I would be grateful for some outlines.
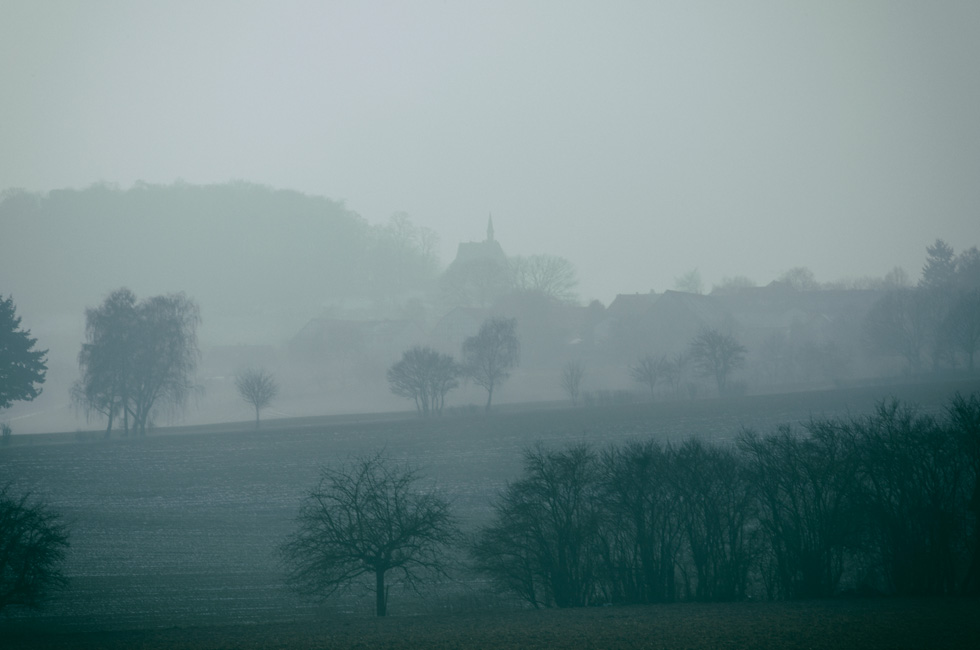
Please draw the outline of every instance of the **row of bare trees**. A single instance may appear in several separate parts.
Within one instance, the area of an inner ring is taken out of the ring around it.
[[[732,373],[744,365],[747,350],[733,335],[711,328],[706,328],[699,332],[691,341],[686,351],[675,354],[671,357],[650,355],[645,355],[629,368],[630,377],[636,382],[646,387],[650,392],[651,401],[655,398],[655,387],[662,382],[670,386],[672,392],[677,393],[686,368],[692,363],[701,375],[709,377],[715,381],[719,395],[724,395],[727,391]]]
[[[692,339],[687,349],[671,356],[647,354],[641,357],[628,368],[630,378],[648,391],[650,400],[655,400],[657,387],[664,384],[672,394],[678,395],[685,376],[692,365],[702,376],[709,377],[715,381],[720,396],[727,392],[732,373],[744,365],[746,349],[734,336],[715,329],[705,328]],[[559,377],[559,386],[575,407],[583,393],[581,388],[585,370],[581,362],[571,361],[562,368]]]
[[[941,419],[892,401],[864,418],[814,420],[801,433],[785,427],[765,437],[745,431],[734,446],[712,445],[693,438],[677,447],[650,442],[634,442],[598,451],[586,444],[553,451],[539,446],[525,452],[524,475],[507,486],[495,501],[493,520],[479,531],[469,549],[476,568],[502,589],[537,607],[566,607],[608,603],[646,603],[690,599],[708,601],[736,600],[761,591],[771,598],[825,598],[849,589],[908,595],[980,594],[980,545],[977,504],[980,500],[980,396],[954,397]],[[327,596],[367,575],[373,578],[379,616],[387,610],[387,577],[391,572],[408,584],[444,573],[452,550],[462,539],[447,499],[434,489],[421,489],[418,471],[388,466],[381,457],[371,457],[339,470],[326,470],[301,509],[298,528],[281,549],[293,582],[305,593]]]
[[[506,258],[501,249],[498,257],[481,257],[455,262],[446,270],[441,279],[441,295],[443,302],[452,307],[471,307],[486,308],[507,296],[522,295],[536,296],[547,301],[572,302],[576,299],[577,275],[574,265],[562,257],[543,255],[520,256]]]
[[[694,439],[676,447],[652,442],[636,442],[599,451],[585,444],[555,451],[537,447],[526,452],[523,477],[507,486],[496,502],[493,522],[480,532],[472,552],[479,569],[507,591],[535,606],[565,607],[611,602],[660,602],[678,599],[735,600],[759,591],[771,598],[827,597],[850,589],[909,595],[980,594],[977,477],[980,472],[980,396],[954,397],[942,419],[895,402],[882,403],[874,414],[863,418],[814,420],[801,433],[785,427],[767,436],[745,431],[734,446],[713,445]]]
[[[477,334],[465,340],[462,347],[462,362],[456,362],[452,355],[441,353],[427,346],[414,346],[403,354],[402,358],[388,370],[387,377],[391,391],[397,395],[414,401],[419,414],[425,416],[441,414],[447,393],[458,386],[460,379],[468,379],[487,390],[486,411],[490,410],[495,389],[509,377],[510,371],[519,361],[520,349],[516,331],[516,319],[491,318],[485,321]]]

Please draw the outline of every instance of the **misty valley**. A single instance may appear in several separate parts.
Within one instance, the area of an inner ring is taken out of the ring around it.
[[[0,620],[26,648],[39,638],[54,647],[86,633],[94,646],[120,631],[199,626],[300,625],[380,617],[512,616],[533,611],[607,607],[643,618],[634,607],[769,603],[789,627],[799,624],[783,603],[814,602],[832,609],[861,600],[862,626],[894,616],[903,602],[970,604],[980,591],[980,381],[975,358],[980,342],[980,251],[934,240],[919,278],[896,267],[880,277],[818,282],[806,267],[796,267],[764,285],[736,275],[706,290],[696,269],[674,279],[673,288],[582,303],[574,264],[551,254],[508,255],[501,217],[475,220],[476,241],[460,242],[451,263],[439,262],[437,234],[400,214],[373,226],[336,201],[241,183],[216,186],[155,185],[2,195],[0,220],[17,228],[20,243],[3,248],[3,265],[65,269],[57,281],[0,300]],[[960,647],[976,630],[958,626],[949,647]]]
[[[523,1],[366,0],[0,0],[0,650],[533,650],[978,650],[980,643],[980,0]]]

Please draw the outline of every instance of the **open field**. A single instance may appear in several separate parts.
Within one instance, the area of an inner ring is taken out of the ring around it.
[[[560,649],[681,649],[886,650],[919,649],[974,650],[980,642],[980,623],[976,601],[842,600],[795,603],[680,604],[653,606],[434,615],[380,619],[330,617],[313,622],[222,625],[122,631],[77,630],[65,633],[20,625],[7,630],[6,649],[91,648],[109,649],[220,648],[372,649],[407,650],[416,648],[497,650],[537,648]]]
[[[720,442],[731,441],[744,426],[767,432],[779,424],[837,415],[870,413],[877,401],[891,394],[934,412],[941,410],[953,392],[980,392],[980,381],[936,384],[584,409],[503,409],[489,417],[479,414],[448,416],[431,421],[393,416],[322,418],[268,422],[257,432],[251,423],[190,429],[163,429],[140,439],[74,441],[74,434],[24,437],[0,451],[0,482],[12,482],[15,491],[31,490],[64,515],[73,530],[66,568],[72,587],[38,614],[15,613],[0,625],[16,629],[99,630],[82,635],[95,646],[198,647],[276,647],[276,634],[288,639],[282,647],[353,647],[358,635],[378,634],[378,647],[405,647],[409,636],[443,630],[446,638],[430,642],[438,647],[657,647],[656,634],[669,635],[668,647],[730,647],[723,629],[703,645],[691,644],[685,630],[701,618],[748,626],[739,634],[776,634],[795,641],[807,626],[839,620],[834,626],[873,638],[882,621],[945,627],[964,611],[976,611],[977,603],[905,604],[901,601],[843,601],[815,606],[792,604],[680,605],[641,609],[604,608],[575,612],[476,612],[482,605],[502,605],[465,578],[423,598],[393,589],[389,611],[396,623],[370,621],[372,598],[359,592],[319,606],[294,596],[283,584],[275,550],[289,531],[303,495],[315,483],[319,466],[382,450],[391,457],[424,467],[426,475],[453,497],[464,526],[472,530],[486,519],[494,494],[521,471],[521,450],[538,442],[551,447],[586,440],[600,446],[638,437],[677,442],[693,435]],[[498,646],[477,638],[453,640],[452,634],[489,634],[499,629],[499,615],[524,641]],[[583,620],[613,636],[568,638]],[[900,644],[905,635],[879,636],[896,642],[861,647],[926,647]],[[770,647],[833,647],[816,644],[792,646],[774,642]],[[337,633],[354,629],[346,642]],[[240,641],[218,642],[225,634]],[[48,636],[54,644],[69,637]]]

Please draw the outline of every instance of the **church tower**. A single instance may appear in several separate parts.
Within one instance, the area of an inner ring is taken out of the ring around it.
[[[500,244],[496,242],[492,217],[492,212],[487,221],[486,239],[478,242],[463,242],[459,243],[456,257],[450,265],[450,269],[477,260],[490,260],[506,269],[508,262],[507,258]]]

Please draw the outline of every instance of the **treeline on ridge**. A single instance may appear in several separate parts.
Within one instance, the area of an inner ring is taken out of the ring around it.
[[[195,287],[195,298],[215,313],[255,305],[260,296],[277,296],[277,304],[297,302],[330,304],[347,298],[385,299],[434,281],[438,269],[436,233],[415,225],[404,214],[394,215],[386,225],[373,225],[339,201],[242,182],[198,186],[180,182],[169,185],[138,183],[127,190],[101,184],[78,190],[54,190],[43,194],[9,189],[0,196],[0,217],[18,237],[17,246],[4,251],[9,268],[74,268],[79,272],[63,274],[46,295],[18,296],[19,300],[49,305],[64,297],[63,304],[73,305],[72,295],[85,292],[92,286],[116,286],[120,270],[125,270],[129,286],[155,288],[165,277],[168,288]],[[213,282],[201,282],[200,268],[210,268]],[[288,264],[283,264],[283,251],[289,251]]]

